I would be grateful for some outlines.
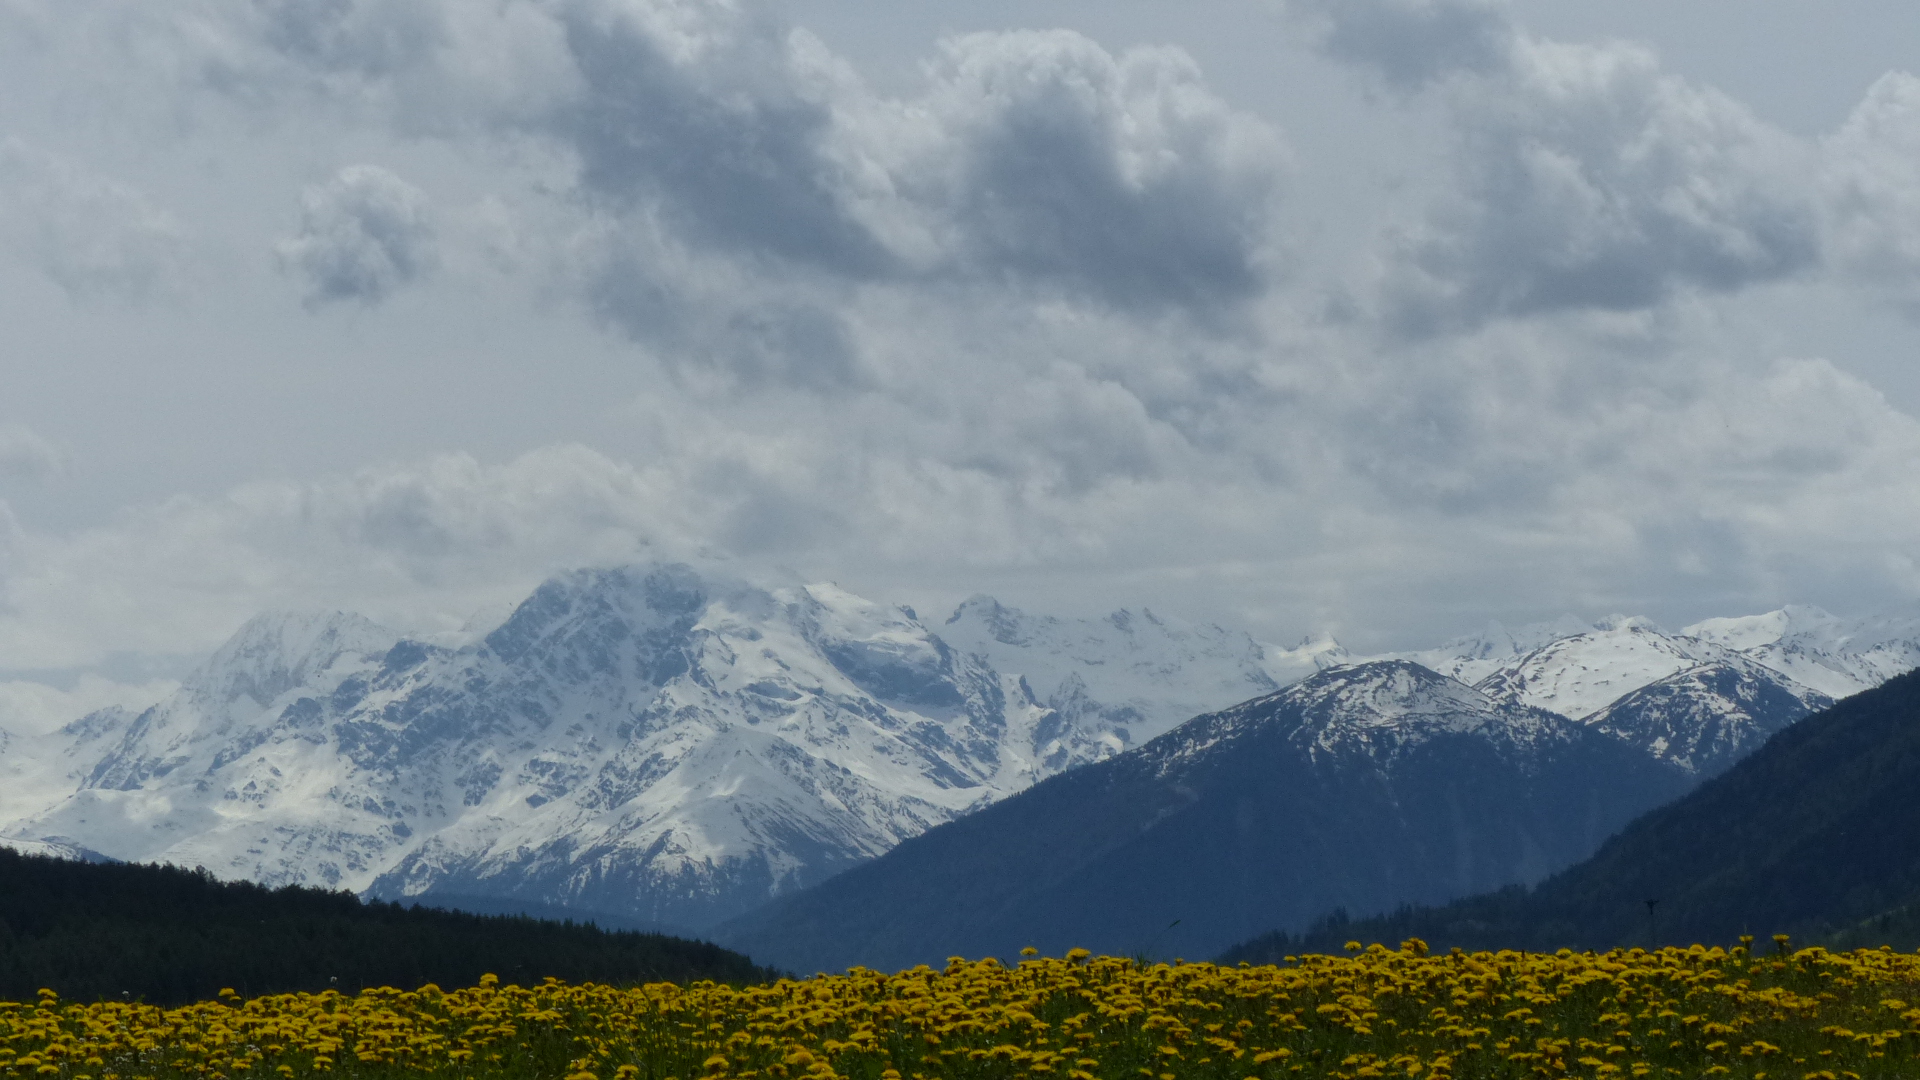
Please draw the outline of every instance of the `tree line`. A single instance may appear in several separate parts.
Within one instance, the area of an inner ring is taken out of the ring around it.
[[[153,865],[82,863],[0,849],[0,1000],[30,1000],[43,987],[70,999],[128,998],[168,1004],[204,999],[230,986],[244,995],[334,989],[349,993],[373,986],[471,985],[488,972],[507,982],[536,983],[545,978],[618,983],[709,979],[737,983],[761,981],[778,974],[717,945],[656,933],[603,929],[590,923],[540,920],[522,915],[481,915],[381,902],[364,903],[351,892],[218,881],[205,871]]]

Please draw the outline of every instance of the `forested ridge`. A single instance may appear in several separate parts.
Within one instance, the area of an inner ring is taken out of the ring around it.
[[[706,979],[747,983],[773,974],[734,951],[662,934],[604,930],[589,924],[544,921],[518,915],[479,915],[376,902],[363,903],[351,893],[300,887],[272,889],[247,882],[219,882],[204,872],[159,866],[78,863],[0,849],[0,1000],[30,1000],[43,987],[74,1000],[129,997],[167,1004],[206,999],[228,986],[246,994],[336,988],[346,993],[376,986],[471,985],[488,972],[507,982],[536,983],[547,977],[617,983]]]

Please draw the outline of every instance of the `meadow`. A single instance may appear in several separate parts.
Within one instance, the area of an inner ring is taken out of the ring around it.
[[[385,1080],[424,1077],[531,1080],[936,1080],[1281,1080],[1293,1077],[1790,1077],[1794,1080],[1920,1076],[1920,957],[1884,949],[1836,952],[1823,949],[1679,948],[1582,953],[1458,952],[1432,955],[1417,939],[1396,948],[1350,946],[1350,955],[1296,957],[1276,966],[1147,963],[1074,951],[1064,958],[964,961],[888,975],[866,970],[757,984],[503,985],[490,975],[471,987],[241,997],[237,993],[170,1010],[129,1001],[67,1002],[44,990],[36,1001],[0,1004],[0,1075],[51,1080],[230,1080],[320,1076]]]

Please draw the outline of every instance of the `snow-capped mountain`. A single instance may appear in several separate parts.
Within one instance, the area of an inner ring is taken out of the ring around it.
[[[1502,693],[1520,693],[1530,703],[1576,716],[1590,715],[1622,694],[1700,664],[1720,662],[1732,653],[1780,673],[1800,686],[1838,700],[1920,665],[1920,611],[1909,610],[1853,619],[1841,619],[1814,607],[1791,606],[1759,615],[1702,620],[1669,635],[1644,618],[1613,615],[1588,625],[1571,616],[1510,630],[1496,623],[1479,633],[1430,649],[1354,659],[1406,659],[1477,686],[1499,675]]]
[[[1554,641],[1599,628],[1567,614],[1556,620],[1510,629],[1497,622],[1491,623],[1478,633],[1455,639],[1435,648],[1367,657],[1371,660],[1405,659],[1471,685],[1518,658]]]
[[[982,658],[998,671],[1018,674],[1029,697],[1053,712],[1052,726],[1098,742],[1109,754],[1143,742],[1184,720],[1219,705],[1266,694],[1315,671],[1348,662],[1346,651],[1330,638],[1306,642],[1293,651],[1263,645],[1244,632],[1165,619],[1148,610],[1119,610],[1100,620],[1082,620],[1033,615],[1003,606],[990,597],[976,596],[962,603],[938,630],[939,637],[956,650]],[[1057,747],[1052,772],[1072,760],[1069,746]]]
[[[1757,748],[1775,732],[1834,703],[1829,696],[1804,687],[1755,662],[1736,656],[1687,668],[1631,691],[1597,712],[1582,718],[1586,724],[1700,776],[1715,775]]]
[[[83,784],[106,754],[112,751],[136,715],[122,707],[115,706],[93,712],[48,734],[23,734],[0,729],[0,844],[10,841],[13,823],[29,820],[51,808]]]
[[[1708,619],[1685,628],[1682,633],[1732,649],[1834,699],[1846,697],[1920,666],[1920,613],[1910,609],[1855,619],[1841,619],[1814,607],[1791,606],[1757,616]]]
[[[1276,699],[1299,716],[1287,735],[1310,759],[1363,757],[1383,766],[1439,737],[1469,736],[1485,744],[1526,772],[1545,747],[1580,737],[1564,716],[1519,702],[1504,700],[1409,661],[1374,661],[1330,670],[1294,686]],[[1206,723],[1186,724],[1154,747],[1168,767],[1221,752],[1220,747],[1269,722],[1271,711],[1250,703],[1209,716]]]
[[[1503,702],[1412,662],[1391,660],[1330,669],[1272,694],[1191,721],[1133,751],[1046,780],[1027,791],[902,844],[883,856],[819,886],[780,899],[717,929],[720,941],[793,971],[838,970],[853,963],[891,969],[952,955],[1008,955],[1029,944],[1055,955],[1070,947],[1205,956],[1263,929],[1297,926],[1337,908],[1369,913],[1539,879],[1587,855],[1630,818],[1683,792],[1692,782],[1680,769],[1581,723],[1519,703]]]
[[[47,735],[0,732],[0,839],[189,865],[274,884],[298,882],[488,908],[560,908],[697,929],[888,850],[902,841],[1057,774],[1140,746],[1186,720],[1358,662],[1328,636],[1282,650],[1239,632],[1125,609],[1096,620],[1031,615],[976,596],[939,624],[829,585],[757,585],[667,564],[567,573],[544,584],[486,634],[460,644],[405,639],[354,615],[268,614],[252,620],[165,700],[142,712],[102,709]],[[1463,692],[1526,715],[1549,710],[1696,775],[1712,773],[1818,704],[1920,660],[1920,617],[1846,621],[1800,608],[1742,619],[1711,620],[1670,636],[1635,618],[1500,628],[1402,657],[1450,676],[1436,698],[1419,678],[1377,680],[1339,707],[1326,744],[1411,745],[1482,707],[1441,700]]]
[[[0,829],[32,840],[58,836],[118,858],[203,865],[224,877],[323,884],[388,896],[568,907],[657,924],[698,927],[887,850],[901,840],[1072,766],[1107,757],[1192,715],[1276,687],[1260,646],[1244,635],[1123,612],[1095,623],[1033,618],[985,600],[969,601],[937,634],[909,610],[878,605],[829,585],[767,589],[671,565],[566,574],[545,584],[485,639],[454,650],[399,638],[355,616],[268,615],[252,620],[169,699],[135,718],[59,802]]]
[[[1579,721],[1699,776],[1713,775],[1760,745],[1771,733],[1833,702],[1833,697],[1803,685],[1751,655],[1698,635],[1666,635],[1645,620],[1615,616],[1583,632],[1561,636],[1502,663],[1475,683],[1475,688],[1497,700],[1533,706]]]
[[[1636,689],[1699,665],[1739,659],[1732,651],[1697,638],[1667,636],[1641,620],[1622,620],[1553,640],[1498,667],[1474,685],[1497,700],[1520,702],[1574,719],[1587,717]]]

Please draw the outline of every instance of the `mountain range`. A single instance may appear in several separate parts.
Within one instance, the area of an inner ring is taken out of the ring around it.
[[[1550,726],[1628,747],[1682,787],[1723,769],[1798,717],[1920,662],[1920,616],[1845,621],[1808,608],[1705,622],[1670,635],[1634,618],[1489,631],[1421,653],[1355,658],[1329,638],[1282,650],[1239,632],[1124,609],[1100,620],[1034,616],[976,596],[939,622],[826,585],[760,585],[671,563],[569,572],[545,582],[493,629],[459,645],[407,639],[350,614],[265,614],[247,623],[168,698],[144,710],[103,709],[44,736],[0,731],[0,844],[34,844],[76,855],[203,866],[220,878],[313,885],[484,910],[551,910],[619,925],[705,930],[888,853],[902,843],[1055,777],[1138,752],[1185,723],[1360,663],[1395,663],[1405,677],[1374,696],[1380,736],[1426,713],[1393,704],[1393,685],[1413,693],[1430,673],[1500,717],[1553,715]],[[1602,837],[1576,828],[1569,842],[1441,880],[1444,894],[1402,890],[1395,896],[1443,898],[1510,872],[1528,880],[1579,857]],[[1505,722],[1468,728],[1498,756]],[[1650,779],[1630,798],[1659,799],[1667,781]]]
[[[1584,856],[1639,812],[1686,792],[1693,780],[1684,768],[1559,714],[1495,697],[1408,661],[1378,661],[1318,673],[1288,689],[1191,721],[1129,753],[1071,771],[914,839],[817,887],[791,894],[717,929],[718,939],[763,961],[802,972],[864,965],[889,970],[960,956],[1012,955],[1029,945],[1055,956],[1077,946],[1104,953],[1208,956],[1273,925],[1299,925],[1338,907],[1371,911],[1400,902],[1436,901],[1542,876]]]
[[[1436,906],[1411,906],[1372,919],[1328,919],[1301,932],[1264,934],[1227,951],[1226,961],[1274,962],[1296,952],[1339,950],[1347,939],[1394,943],[1417,936],[1436,948],[1544,950],[1703,942],[1731,945],[1739,935],[1787,934],[1795,941],[1909,949],[1920,943],[1920,868],[1910,856],[1920,833],[1920,674],[1913,671],[1857,695],[1795,725],[1696,790],[1635,820],[1589,858],[1529,888],[1514,886]]]

